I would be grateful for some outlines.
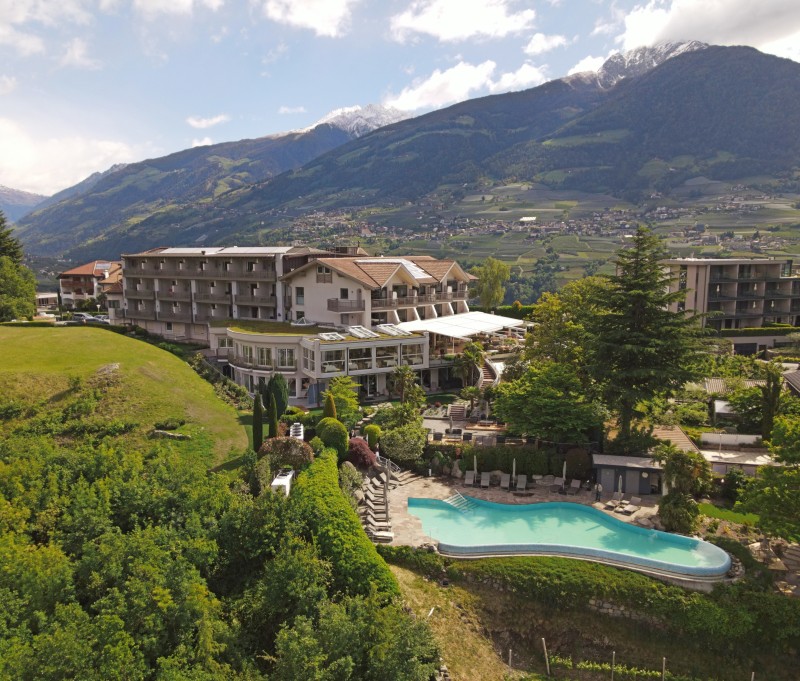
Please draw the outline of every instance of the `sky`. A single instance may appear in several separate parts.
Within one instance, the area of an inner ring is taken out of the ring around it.
[[[0,0],[0,185],[43,194],[52,194],[112,165],[165,155],[191,146],[256,137],[307,127],[334,109],[380,103],[417,115],[471,98],[533,87],[553,78],[597,68],[614,52],[666,41],[699,40],[713,44],[753,46],[765,52],[800,61],[800,0]]]

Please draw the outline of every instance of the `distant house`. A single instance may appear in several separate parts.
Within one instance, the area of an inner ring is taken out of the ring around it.
[[[58,305],[58,293],[54,292],[36,292],[36,303],[37,313],[51,312],[57,309]]]
[[[58,276],[62,305],[65,309],[75,309],[79,303],[98,297],[102,291],[99,284],[107,277],[114,267],[121,268],[121,263],[117,262],[97,260],[63,272]]]

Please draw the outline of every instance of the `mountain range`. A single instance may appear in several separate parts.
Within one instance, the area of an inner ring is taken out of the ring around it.
[[[164,158],[126,166],[99,179],[91,188],[23,218],[19,223],[22,241],[32,252],[105,257],[167,243],[178,245],[268,241],[270,225],[286,224],[287,215],[322,209],[388,205],[417,200],[443,187],[518,180],[541,183],[556,188],[609,193],[635,201],[653,191],[666,191],[698,175],[727,180],[757,175],[784,176],[800,165],[800,64],[743,47],[716,47],[694,42],[643,48],[610,58],[597,73],[576,74],[524,91],[474,99],[415,118],[382,121],[365,134],[324,123],[308,131],[183,151]],[[269,153],[258,157],[254,142],[272,141]]]
[[[15,189],[0,185],[0,210],[9,221],[13,222],[29,212],[47,198],[45,196]]]

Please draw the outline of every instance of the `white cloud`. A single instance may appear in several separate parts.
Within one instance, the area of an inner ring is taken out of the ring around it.
[[[539,67],[525,62],[517,71],[505,73],[496,81],[490,84],[489,88],[491,92],[495,93],[522,90],[540,85],[548,80],[545,67]]]
[[[595,72],[604,64],[608,57],[600,56],[598,57],[590,56],[585,57],[576,64],[568,71],[568,75],[590,71]]]
[[[50,194],[77,183],[92,173],[107,168],[116,163],[125,163],[156,154],[160,151],[151,147],[133,147],[119,140],[97,139],[78,134],[66,136],[48,136],[47,132],[28,130],[13,120],[0,118],[0,146],[4,153],[0,156],[0,184],[37,193]]]
[[[29,29],[25,31],[22,27],[32,23],[42,26],[56,26],[68,23],[85,24],[91,22],[91,10],[94,0],[30,0],[24,1],[0,0],[0,45],[10,46],[23,57],[45,52],[45,44],[41,37]]]
[[[101,64],[98,60],[90,58],[87,53],[87,46],[84,40],[75,37],[67,46],[66,52],[60,61],[61,66],[78,68],[91,70],[100,68]]]
[[[275,22],[300,28],[311,29],[317,36],[338,37],[344,34],[349,27],[351,15],[354,8],[362,0],[262,0],[262,8],[265,16]]]
[[[492,84],[491,76],[496,67],[495,62],[488,60],[478,65],[473,65],[463,61],[445,71],[435,70],[427,79],[414,81],[413,85],[403,89],[399,95],[389,97],[385,100],[384,105],[407,111],[429,108],[436,108],[467,99],[472,92],[486,88]]]
[[[694,39],[716,44],[728,45],[743,44],[761,48],[777,44],[780,49],[791,52],[793,47],[785,42],[800,31],[800,4],[795,0],[761,0],[757,4],[750,0],[671,0],[667,2],[651,1],[635,6],[624,19],[624,31],[617,39],[625,49],[662,42]]]
[[[306,108],[303,106],[289,107],[291,106],[282,106],[278,108],[278,113],[282,115],[289,114],[306,113]]]
[[[524,49],[525,53],[531,55],[539,55],[559,47],[565,46],[569,43],[565,36],[561,35],[546,35],[542,33],[535,33]]]
[[[512,13],[509,0],[415,0],[407,10],[391,17],[391,31],[395,40],[402,42],[415,34],[426,34],[445,42],[466,40],[474,37],[497,38],[527,30],[532,26],[535,15],[534,10],[528,9]]]
[[[196,6],[202,6],[214,11],[218,10],[224,5],[224,0],[133,0],[133,7],[148,19],[153,19],[161,15],[188,15],[192,13]]]
[[[11,76],[3,75],[0,78],[0,96],[8,94],[15,90],[17,85],[17,81],[15,77]]]
[[[222,123],[228,122],[230,120],[230,116],[226,114],[220,114],[212,117],[202,118],[193,116],[187,117],[186,122],[192,127],[198,129],[206,129]]]
[[[28,33],[19,31],[12,27],[7,25],[0,24],[0,45],[6,45],[12,48],[22,56],[29,56],[44,51],[44,43],[38,36]]]
[[[191,143],[191,147],[193,148],[201,146],[208,146],[213,144],[213,140],[207,136],[206,137],[193,139]]]

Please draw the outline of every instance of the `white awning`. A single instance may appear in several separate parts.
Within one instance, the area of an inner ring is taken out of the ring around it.
[[[469,312],[430,319],[418,320],[396,324],[398,328],[408,331],[426,331],[430,333],[465,340],[476,335],[496,333],[509,328],[525,327],[525,321],[517,319],[479,312]]]

